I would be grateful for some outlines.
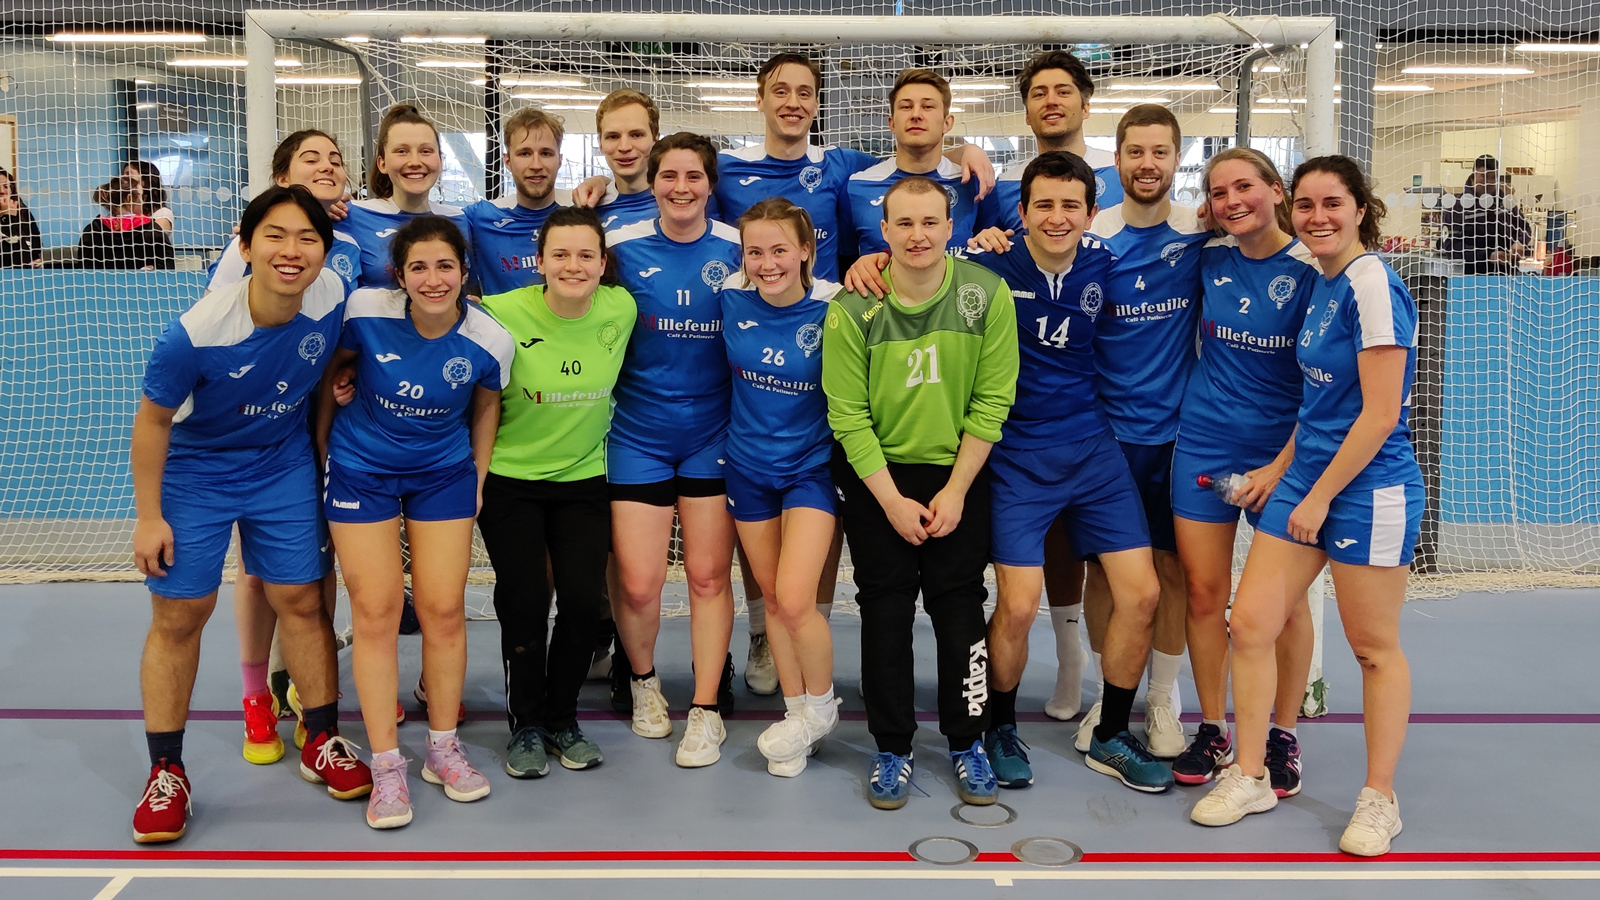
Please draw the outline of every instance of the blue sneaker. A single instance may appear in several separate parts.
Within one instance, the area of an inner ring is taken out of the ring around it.
[[[913,758],[909,755],[904,757],[888,752],[881,752],[875,755],[873,771],[868,785],[868,800],[873,807],[881,809],[899,809],[908,802],[913,768]]]
[[[1096,737],[1092,737],[1086,764],[1093,770],[1116,778],[1128,787],[1142,792],[1157,793],[1165,791],[1173,784],[1172,771],[1155,759],[1140,741],[1125,729],[1107,742],[1102,742]]]
[[[1020,737],[1015,725],[1003,725],[985,734],[984,747],[996,778],[1000,787],[1008,789],[1019,789],[1032,785],[1033,775],[1026,751],[1027,746]]]
[[[997,802],[999,785],[995,774],[981,740],[975,740],[970,748],[964,751],[951,751],[951,757],[957,782],[957,792],[962,802],[973,805],[991,805]]]

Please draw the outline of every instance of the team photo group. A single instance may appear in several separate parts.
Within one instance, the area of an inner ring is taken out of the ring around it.
[[[782,693],[786,712],[755,741],[771,775],[796,778],[840,722],[830,611],[846,545],[861,619],[860,691],[876,753],[860,762],[868,804],[889,811],[909,802],[916,766],[951,766],[960,801],[981,806],[1035,782],[1016,707],[1033,624],[1047,602],[1058,676],[1044,713],[1068,727],[1088,769],[1142,793],[1209,784],[1189,813],[1199,825],[1226,826],[1300,793],[1304,773],[1296,728],[1315,643],[1307,590],[1331,566],[1345,638],[1362,667],[1366,768],[1340,848],[1361,857],[1386,854],[1402,827],[1394,785],[1411,703],[1398,626],[1424,502],[1407,421],[1416,362],[1417,304],[1377,253],[1385,207],[1353,159],[1321,155],[1284,172],[1253,148],[1224,149],[1205,162],[1198,210],[1171,201],[1183,143],[1179,120],[1162,104],[1136,104],[1116,122],[1114,153],[1085,144],[1095,83],[1069,51],[1033,57],[1015,82],[1039,152],[997,173],[980,147],[953,141],[950,82],[930,69],[902,70],[884,102],[893,156],[812,143],[822,73],[808,56],[780,52],[756,76],[765,142],[728,151],[689,131],[662,135],[657,104],[638,90],[616,90],[599,103],[594,127],[611,174],[557,190],[566,122],[530,106],[504,120],[504,160],[515,192],[458,209],[429,199],[444,167],[439,133],[423,108],[395,105],[381,120],[364,179],[353,177],[333,136],[309,129],[285,137],[200,299],[165,328],[149,356],[130,446],[137,512],[132,552],[153,598],[140,675],[151,774],[132,821],[141,844],[182,838],[194,808],[182,750],[204,627],[214,609],[236,529],[239,566],[234,591],[248,763],[275,764],[286,754],[278,715],[292,709],[300,775],[340,800],[366,798],[366,824],[388,830],[412,821],[410,766],[398,744],[401,619],[421,629],[421,677],[414,689],[429,729],[420,777],[457,802],[482,800],[492,785],[458,736],[467,659],[465,594],[476,527],[493,569],[508,735],[492,763],[517,780],[600,767],[604,751],[579,725],[579,689],[610,660],[611,702],[641,739],[674,739],[678,767],[717,763],[733,703],[734,558],[744,577],[751,643],[743,678],[752,694]],[[913,630],[919,595],[936,639],[937,720],[950,760],[917,759]],[[368,746],[339,734],[341,642],[332,625],[338,577],[349,594],[351,676]],[[657,658],[664,584],[677,563],[687,584],[691,660]],[[657,670],[693,668],[693,705],[675,723]],[[1177,684],[1187,654],[1202,722],[1186,733]],[[1241,515],[1255,531],[1237,584],[1232,559]],[[1130,723],[1143,682],[1143,724]]]

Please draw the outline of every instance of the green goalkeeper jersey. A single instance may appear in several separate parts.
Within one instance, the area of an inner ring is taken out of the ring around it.
[[[891,284],[884,300],[845,291],[831,302],[824,333],[822,384],[828,400],[828,421],[857,474],[865,479],[889,462],[953,465],[964,433],[997,443],[1014,398],[1019,364],[1018,334],[1012,298],[1005,281],[989,270],[960,258],[946,257],[944,280],[934,298],[913,307],[899,301]]]
[[[620,370],[636,315],[634,298],[621,287],[599,286],[586,315],[571,320],[555,316],[544,300],[544,284],[483,298],[482,305],[516,340],[510,383],[501,394],[501,416],[489,468],[496,475],[525,480],[569,482],[605,474],[605,440],[610,426],[613,388]]]

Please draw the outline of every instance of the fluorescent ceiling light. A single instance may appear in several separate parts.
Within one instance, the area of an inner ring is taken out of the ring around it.
[[[1534,74],[1533,70],[1521,67],[1505,66],[1463,66],[1441,65],[1439,66],[1419,66],[1402,68],[1401,74],[1414,75],[1530,75]]]
[[[1515,46],[1516,52],[1533,53],[1552,53],[1569,52],[1600,53],[1600,43],[1525,43]]]
[[[362,83],[362,77],[354,75],[347,76],[279,76],[275,78],[275,83],[279,85],[299,85],[303,86],[320,85],[358,85]]]
[[[956,95],[952,97],[952,102],[957,103],[964,103],[982,104],[1000,102],[1003,98],[988,96],[968,96]]]
[[[604,96],[594,93],[576,93],[536,91],[512,94],[513,99],[538,100],[599,101]]]
[[[48,39],[53,42],[83,43],[146,44],[151,43],[168,44],[205,43],[207,39],[205,34],[173,32],[57,32]]]
[[[1130,110],[1127,108],[1099,108],[1092,111],[1101,114],[1118,115],[1126,114]]]
[[[759,108],[752,106],[712,106],[709,110],[719,112],[759,112]]]
[[[950,87],[954,90],[985,91],[1000,91],[1014,89],[1015,85],[1001,82],[985,81],[977,81],[965,82],[957,80],[951,82]]]
[[[1159,104],[1172,102],[1170,97],[1159,96],[1148,96],[1128,97],[1120,96],[1094,99],[1112,103],[1150,103]],[[1094,111],[1103,112],[1107,111],[1094,106]]]
[[[400,38],[400,43],[415,44],[481,45],[486,43],[487,38],[480,36],[405,36]]]
[[[1228,106],[1217,106],[1209,109],[1207,113],[1216,114],[1223,114],[1232,115],[1237,114],[1237,108]]]
[[[687,82],[685,86],[689,88],[729,90],[758,90],[758,83],[753,80],[737,80],[725,79],[723,80],[711,80]]]
[[[593,111],[598,109],[598,104],[575,104],[554,103],[550,104],[543,104],[542,108],[550,110]]]
[[[699,98],[702,102],[711,103],[745,102],[754,103],[756,98],[751,95],[701,95]]]
[[[1142,91],[1160,92],[1169,91],[1220,91],[1221,87],[1214,82],[1188,82],[1186,83],[1169,83],[1165,84],[1151,83],[1114,83],[1108,86],[1105,90]]]
[[[1259,65],[1253,68],[1253,72],[1266,73],[1281,73],[1283,70],[1281,65],[1271,64]]]
[[[1336,39],[1334,46],[1336,50],[1340,50],[1344,49],[1344,45],[1342,41],[1337,41]],[[1299,46],[1300,50],[1309,49],[1309,43],[1301,43]],[[1381,43],[1378,47],[1381,48]]]
[[[483,60],[451,59],[424,59],[416,63],[417,68],[432,69],[486,69],[487,63]]]
[[[960,113],[965,112],[965,108],[963,107],[953,105],[948,108],[948,113]]]
[[[1374,92],[1397,92],[1412,93],[1429,92],[1434,90],[1433,86],[1419,83],[1397,83],[1383,84],[1379,83],[1373,86]]]
[[[245,68],[248,64],[248,59],[241,57],[180,57],[167,60],[167,65],[172,67],[187,68]],[[281,58],[274,61],[274,66],[282,68],[294,68],[303,65],[299,59]]]
[[[1306,104],[1308,99],[1302,98],[1263,98],[1259,101],[1268,104]]]
[[[1280,108],[1251,108],[1251,115],[1270,114],[1292,114],[1292,110]]]
[[[372,40],[368,37],[363,35],[352,35],[343,38],[342,40],[347,43],[356,44],[363,44],[368,43]]]

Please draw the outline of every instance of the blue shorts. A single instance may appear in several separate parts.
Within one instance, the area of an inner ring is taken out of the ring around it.
[[[341,465],[331,457],[327,461],[324,496],[324,514],[329,522],[356,524],[383,522],[402,516],[415,521],[444,521],[475,518],[477,511],[477,476],[475,462],[470,457],[455,466],[406,475],[380,475]]]
[[[1110,434],[1102,434],[1049,449],[1015,450],[997,444],[989,458],[991,477],[991,557],[996,564],[1024,567],[1043,566],[1045,532],[1059,515],[1078,556],[1148,547],[1151,543],[1141,498],[1122,454]]]
[[[1144,445],[1125,443],[1118,441],[1139,492],[1148,526],[1152,549],[1176,553],[1177,549],[1173,517],[1171,477],[1172,473],[1174,442],[1157,445]]]
[[[725,478],[728,510],[737,521],[758,522],[779,517],[783,511],[799,507],[815,509],[837,515],[837,498],[828,465],[825,464],[787,476],[774,476],[763,473],[748,472],[731,463],[725,468]]]
[[[1198,486],[1197,478],[1202,475],[1213,476],[1247,472],[1268,465],[1282,449],[1263,449],[1239,445],[1225,446],[1218,442],[1197,439],[1187,440],[1180,436],[1173,453],[1171,468],[1171,506],[1173,514],[1188,520],[1209,523],[1237,523],[1242,508],[1227,503],[1210,488]],[[1244,511],[1247,520],[1254,527],[1260,519],[1260,513]]]
[[[614,426],[607,437],[606,460],[606,476],[609,484],[655,484],[672,480],[676,477],[696,479],[723,479],[725,466],[724,448],[726,436],[725,425],[709,435],[688,429],[662,440],[647,440],[627,433]]]
[[[1375,489],[1357,490],[1347,489],[1334,498],[1314,546],[1324,551],[1332,561],[1348,564],[1392,567],[1410,564],[1419,535],[1425,502],[1424,488],[1419,482]],[[1298,544],[1287,532],[1287,521],[1294,509],[1304,498],[1309,488],[1286,477],[1279,484],[1264,509],[1257,527],[1261,532]]]
[[[145,579],[151,593],[174,599],[203,599],[218,589],[235,522],[240,531],[240,553],[247,571],[271,584],[298,585],[319,581],[332,567],[330,544],[318,501],[314,462],[306,456],[278,470],[241,473],[238,478],[220,477],[215,472],[201,478],[169,472],[162,481],[162,511],[174,535],[173,564],[165,567],[168,575]]]

